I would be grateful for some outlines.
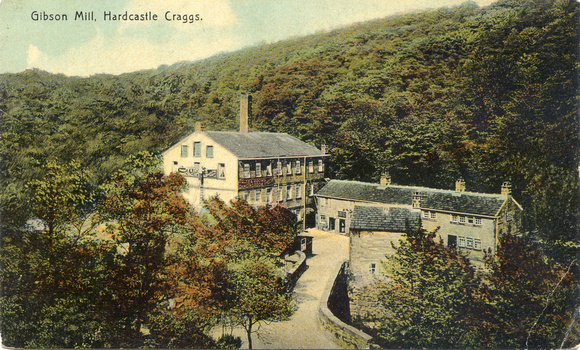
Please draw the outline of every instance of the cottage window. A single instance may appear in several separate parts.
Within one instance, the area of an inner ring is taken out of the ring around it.
[[[292,192],[291,194],[292,188],[292,186],[291,185],[287,185],[286,188],[286,199],[289,200],[292,198]]]
[[[186,145],[182,145],[181,148],[181,157],[188,157],[188,146]]]
[[[324,160],[320,159],[318,161],[318,172],[324,172],[324,166],[323,161]]]
[[[302,197],[302,185],[300,184],[296,184],[295,189],[296,196],[295,196],[297,199]]]
[[[282,163],[283,162],[279,161],[277,163],[277,175],[280,176],[282,175]]]
[[[373,275],[376,273],[376,263],[371,263],[369,267],[369,273]]]
[[[260,177],[262,176],[261,163],[256,163],[255,166],[255,177]]]
[[[213,158],[214,156],[214,147],[212,145],[208,145],[206,148],[206,157],[209,158]]]
[[[243,167],[243,178],[250,178],[250,164],[244,164]]]
[[[310,196],[313,196],[314,194],[314,184],[311,184],[310,187]]]
[[[459,236],[458,239],[458,246],[463,248],[466,247],[466,238],[464,237]]]
[[[249,200],[249,191],[244,191],[243,194],[244,199],[247,203]]]
[[[278,201],[281,202],[284,200],[283,187],[279,187],[278,190]]]
[[[428,219],[429,217],[429,212],[425,211],[423,213],[423,218]]]
[[[475,218],[475,224],[477,225],[481,225],[482,223],[482,219],[480,218]]]
[[[468,223],[471,224],[475,223],[474,222],[474,218],[473,217],[469,217],[468,219]]]
[[[225,179],[225,164],[223,163],[219,163],[218,166],[217,171],[219,180],[220,179]]]
[[[481,250],[481,240],[479,239],[474,239],[474,249],[477,250]]]
[[[300,174],[301,172],[301,164],[299,160],[297,162],[296,160],[295,167],[295,172],[296,174]]]
[[[430,218],[432,219],[436,219],[437,214],[435,213],[437,212],[430,212]]]
[[[292,163],[291,161],[287,161],[286,166],[286,173],[287,175],[291,175],[292,173]]]
[[[260,202],[261,191],[262,190],[258,189],[256,191],[255,189],[254,197],[254,201],[257,202],[255,203]]]
[[[459,222],[461,223],[465,223],[466,221],[466,217],[464,216],[460,216],[459,218]]]
[[[309,173],[313,173],[314,171],[314,165],[313,161],[309,161],[308,165]]]
[[[451,222],[456,223],[459,221],[459,216],[457,215],[452,215]]]
[[[201,142],[194,142],[193,156],[196,157],[201,157]]]
[[[470,249],[473,249],[474,247],[474,243],[473,238],[466,238],[466,247]]]

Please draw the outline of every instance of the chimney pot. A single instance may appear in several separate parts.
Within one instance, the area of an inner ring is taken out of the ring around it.
[[[504,181],[501,188],[501,195],[504,196],[510,196],[511,194],[511,183],[508,181]]]
[[[459,178],[456,182],[456,192],[464,192],[465,190],[465,181],[461,178]]]
[[[387,185],[385,186],[391,185],[391,178],[389,173],[387,172],[385,172],[381,174],[380,183],[380,185]]]

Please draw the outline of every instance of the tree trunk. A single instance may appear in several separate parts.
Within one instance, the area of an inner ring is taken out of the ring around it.
[[[252,319],[250,316],[248,319],[247,335],[248,341],[248,348],[251,349],[252,349],[252,340],[251,336],[252,330],[252,323],[253,325]]]

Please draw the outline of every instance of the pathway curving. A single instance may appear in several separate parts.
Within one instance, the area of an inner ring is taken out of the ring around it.
[[[313,255],[307,259],[307,269],[298,280],[294,289],[294,295],[297,306],[296,311],[290,320],[262,325],[257,334],[252,334],[253,349],[337,349],[341,348],[333,341],[332,336],[322,328],[318,320],[318,311],[320,300],[329,279],[335,271],[337,263],[348,259],[349,243],[348,237],[339,234],[322,231],[315,229],[309,229],[307,235],[313,236]],[[242,329],[235,329],[234,334],[243,340],[242,349],[248,349],[247,338]]]

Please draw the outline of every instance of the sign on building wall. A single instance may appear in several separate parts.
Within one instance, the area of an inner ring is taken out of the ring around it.
[[[267,177],[251,178],[240,178],[239,181],[239,188],[247,188],[263,186],[269,185],[273,184],[273,177],[265,176]]]
[[[199,177],[200,175],[200,171],[199,167],[193,166],[195,167],[184,167],[182,166],[178,168],[178,173],[186,177]],[[217,178],[217,169],[205,169],[203,176],[204,178],[208,179],[213,179]]]

